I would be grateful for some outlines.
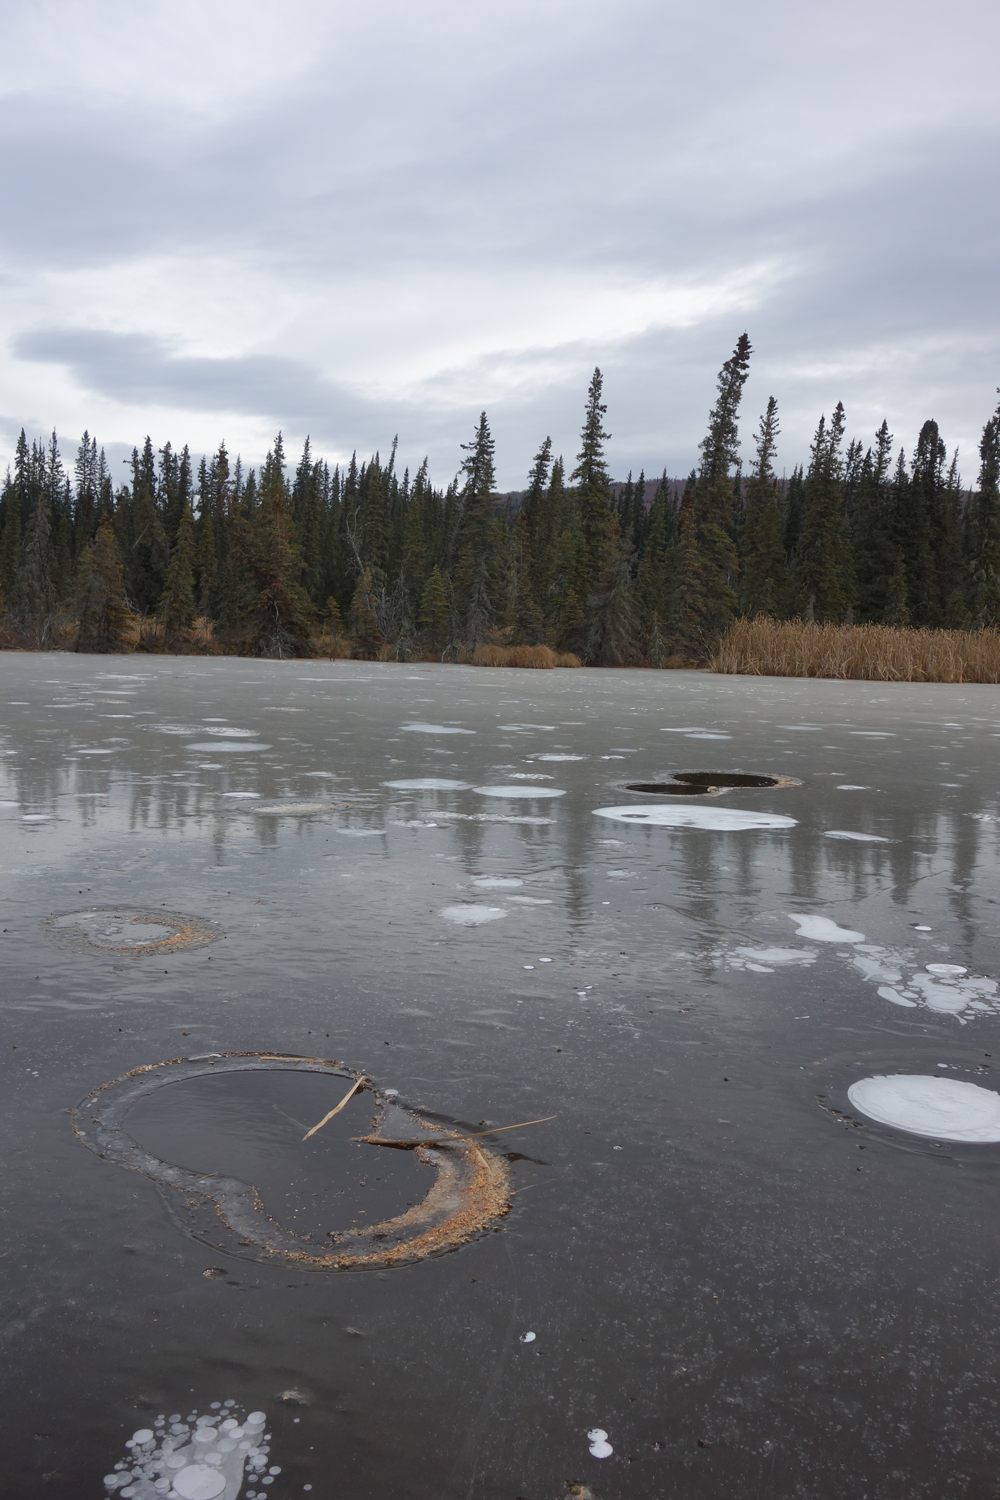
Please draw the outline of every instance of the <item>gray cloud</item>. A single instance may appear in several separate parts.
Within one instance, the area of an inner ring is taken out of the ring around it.
[[[245,414],[338,451],[384,447],[396,430],[416,461],[428,451],[439,479],[453,472],[478,409],[487,405],[496,432],[502,483],[517,485],[544,433],[573,453],[589,369],[606,368],[613,467],[684,472],[694,460],[717,369],[745,325],[755,343],[745,434],[772,391],[783,409],[782,462],[803,459],[818,414],[844,399],[852,431],[871,432],[884,415],[908,447],[924,417],[934,415],[971,470],[977,434],[994,403],[1000,311],[994,256],[999,213],[992,183],[1000,112],[988,60],[998,35],[998,13],[966,0],[942,12],[925,0],[874,8],[848,0],[836,16],[787,0],[762,8],[715,0],[696,8],[662,0],[462,6],[443,0],[420,11],[380,0],[344,28],[318,32],[304,64],[270,85],[266,57],[249,58],[262,82],[199,113],[199,91],[213,93],[204,68],[185,92],[183,60],[108,99],[98,84],[44,76],[0,104],[0,242],[11,292],[4,409],[64,427],[98,394],[134,432],[164,420],[163,410]],[[723,280],[765,263],[775,268],[758,293],[728,311],[707,306],[680,327],[636,315],[619,331],[583,299],[573,325],[533,337],[530,324],[465,332],[471,293],[514,309],[564,278],[583,277],[597,289]],[[119,325],[85,280],[71,317],[52,289],[63,280],[148,261],[169,267],[223,263],[235,288],[265,284],[259,329],[237,298],[221,347],[251,351],[210,359],[177,352],[207,340],[180,293],[163,313],[151,271],[148,327],[134,299]],[[373,317],[372,354],[361,331],[344,332],[361,278]],[[127,83],[143,37],[135,30],[108,64]],[[68,370],[79,398],[54,381],[49,414],[43,368]],[[393,309],[391,330],[374,331],[381,301]],[[303,0],[298,25],[327,14]],[[454,335],[455,354],[440,354],[436,334]],[[65,6],[66,33],[84,24]]]

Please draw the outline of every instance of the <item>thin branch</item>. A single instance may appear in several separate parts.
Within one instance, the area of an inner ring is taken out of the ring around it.
[[[302,1140],[306,1141],[343,1109],[350,1099],[367,1081],[363,1074],[353,1085],[344,1097],[320,1122],[310,1129]]]
[[[465,1141],[478,1139],[495,1134],[524,1128],[553,1120],[557,1115],[540,1119],[461,1136],[451,1135],[446,1136],[409,1139],[393,1139],[376,1136],[365,1136],[350,1139],[360,1142],[403,1149],[414,1149],[421,1146],[444,1145]]]

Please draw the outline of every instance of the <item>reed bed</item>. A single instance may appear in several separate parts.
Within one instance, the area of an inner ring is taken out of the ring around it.
[[[722,637],[710,669],[732,674],[923,682],[1000,683],[1000,631],[994,628],[975,631],[915,629],[873,624],[837,625],[796,620],[783,622],[762,618],[737,621]]]
[[[544,645],[528,646],[512,646],[482,645],[470,657],[471,665],[492,667],[549,668],[570,668],[581,666],[580,658],[571,653],[557,652]]]

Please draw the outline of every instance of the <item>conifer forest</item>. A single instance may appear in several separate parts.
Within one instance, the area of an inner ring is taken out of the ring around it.
[[[187,447],[135,448],[128,482],[116,486],[96,438],[85,432],[72,462],[61,455],[57,436],[29,443],[23,431],[0,497],[0,644],[35,649],[203,651],[266,656],[350,655],[373,659],[473,660],[486,648],[547,647],[591,665],[659,667],[708,660],[721,636],[738,620],[789,620],[975,631],[1000,625],[1000,406],[982,430],[975,483],[967,489],[934,419],[923,424],[913,453],[897,450],[886,420],[874,434],[849,439],[843,405],[819,417],[807,463],[778,478],[780,424],[777,400],[769,398],[749,442],[739,443],[739,421],[752,350],[745,333],[721,369],[697,468],[685,479],[632,475],[613,482],[606,457],[606,412],[601,371],[595,370],[586,398],[579,450],[570,464],[543,438],[520,493],[497,494],[490,422],[484,412],[464,449],[457,478],[443,491],[429,482],[427,461],[401,473],[395,449],[335,468],[314,459],[308,438],[299,457],[287,456],[279,433],[259,470],[245,468],[225,447],[196,461]]]

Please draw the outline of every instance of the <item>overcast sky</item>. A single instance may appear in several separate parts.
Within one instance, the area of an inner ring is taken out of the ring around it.
[[[683,474],[695,464],[718,369],[745,327],[755,347],[740,426],[748,462],[758,415],[773,392],[782,415],[778,470],[804,460],[818,415],[843,399],[850,433],[868,439],[883,417],[909,453],[922,420],[934,416],[968,483],[976,477],[976,445],[1000,384],[998,132],[1000,9],[995,0],[685,0],[281,0],[7,0],[0,65],[0,317],[0,466],[10,461],[16,433],[57,431],[69,461],[85,425],[116,460],[145,436],[210,452],[220,441],[257,463],[279,426],[294,457],[305,436],[332,462],[400,442],[400,465],[429,456],[435,481],[448,482],[483,407],[496,435],[499,486],[518,488],[544,435],[572,460],[592,368],[604,370],[612,471]]]

